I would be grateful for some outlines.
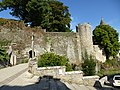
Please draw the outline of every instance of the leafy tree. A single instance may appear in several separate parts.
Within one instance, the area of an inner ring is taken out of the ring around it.
[[[106,57],[108,60],[110,56],[116,56],[117,55],[120,48],[118,36],[118,32],[110,26],[108,25],[99,25],[94,29],[93,33],[94,37],[93,35],[94,44],[98,44],[100,47],[104,49],[106,56]]]
[[[38,58],[38,67],[42,67],[53,66],[66,66],[66,71],[71,71],[72,69],[72,68],[71,64],[68,63],[68,59],[64,56],[60,56],[53,53],[46,53],[42,55]]]
[[[20,20],[24,20],[27,24],[27,22],[31,22],[31,25],[34,26],[41,26],[41,27],[46,29],[46,30],[51,32],[52,31],[60,32],[61,30],[61,32],[70,31],[70,22],[71,20],[69,11],[67,6],[64,6],[62,2],[55,0],[2,0],[2,2],[0,2],[0,7],[1,11],[4,10],[8,9],[7,8],[11,9],[11,13],[10,13],[11,15],[16,17],[20,19]]]
[[[58,32],[58,31],[62,31],[62,32],[66,31],[70,31],[70,22],[71,20],[69,11],[67,6],[64,6],[62,2],[57,1],[55,2],[56,1],[52,2],[49,3],[51,8],[52,8],[52,15],[50,17],[50,21],[52,29],[51,27],[50,30],[51,31],[53,31],[54,30]]]
[[[96,63],[92,56],[90,56],[86,53],[88,52],[85,52],[85,57],[83,57],[84,63],[82,65],[82,71],[83,71],[85,75],[95,75],[95,69]]]

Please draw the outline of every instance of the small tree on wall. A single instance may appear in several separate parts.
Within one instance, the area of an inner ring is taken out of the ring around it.
[[[85,75],[95,75],[95,69],[96,63],[92,56],[90,54],[90,56],[86,53],[88,52],[85,52],[85,56],[83,57],[84,63],[82,65],[82,71],[83,71]]]
[[[67,59],[65,56],[60,56],[53,53],[47,53],[49,52],[46,53],[42,55],[38,58],[38,67],[42,67],[53,66],[66,66],[66,71],[72,71],[72,65],[70,64],[69,63],[68,57]]]

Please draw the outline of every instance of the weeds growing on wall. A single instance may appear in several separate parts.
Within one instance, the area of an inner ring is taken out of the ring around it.
[[[92,56],[90,54],[90,56],[86,53],[88,52],[85,52],[85,56],[83,57],[84,63],[82,65],[82,71],[85,73],[83,74],[87,76],[88,75],[92,76],[90,75],[95,75],[95,69],[96,63]]]
[[[48,52],[44,54],[40,56],[39,55],[38,62],[38,67],[42,67],[53,66],[66,66],[66,71],[72,71],[72,67],[70,63],[69,62],[68,58],[67,58],[64,56],[60,56],[53,53],[48,53]]]
[[[6,46],[12,42],[4,39],[3,39],[1,40],[0,41],[0,47]]]
[[[7,52],[4,46],[7,46],[10,42],[11,41],[4,40],[0,40],[0,62],[2,62],[3,67],[4,66],[8,65],[8,62],[10,58],[8,54],[7,53]],[[0,64],[1,64],[2,63],[0,63]]]
[[[4,66],[8,65],[8,60],[10,59],[7,53],[6,54],[6,50],[4,48],[0,47],[0,60],[3,64]]]
[[[117,59],[113,59],[111,60],[107,59],[106,62],[101,64],[101,69],[98,73],[99,76],[108,75],[110,75],[120,73],[120,61],[116,60]]]

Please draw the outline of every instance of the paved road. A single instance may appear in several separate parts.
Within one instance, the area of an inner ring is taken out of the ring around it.
[[[88,86],[73,84],[75,83],[70,83],[61,81],[53,78],[45,77],[40,78],[37,76],[33,76],[35,77],[30,78],[31,76],[32,75],[27,72],[28,65],[27,63],[25,64],[21,64],[11,67],[10,67],[3,69],[0,70],[0,90],[120,90],[120,89],[115,88],[117,89],[115,89],[111,87],[105,87],[107,86],[100,88],[96,88]]]
[[[14,66],[6,68],[0,70],[0,86],[5,85],[6,85],[13,80],[26,71],[28,67],[28,65],[26,62],[25,64],[21,64]]]

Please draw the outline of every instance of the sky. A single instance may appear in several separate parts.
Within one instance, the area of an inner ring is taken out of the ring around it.
[[[71,15],[71,20],[72,18],[71,25],[71,29],[73,29],[75,31],[76,24],[77,26],[80,22],[81,24],[84,23],[88,23],[88,21],[91,25],[92,26],[92,30],[98,25],[99,25],[101,18],[104,18],[104,21],[118,31],[120,35],[120,0],[58,0],[64,3],[64,5],[68,6],[70,8],[68,8]],[[9,13],[10,10],[6,10],[8,11],[4,11],[0,12],[0,18],[9,18],[14,19],[14,17],[10,16]]]
[[[71,14],[72,19],[71,26],[72,29],[75,29],[75,26],[79,24],[80,23],[88,23],[88,21],[91,25],[93,30],[97,25],[99,25],[101,18],[104,18],[104,21],[115,29],[120,33],[120,0],[59,0],[64,3],[64,5],[68,6],[69,8],[69,10]]]

